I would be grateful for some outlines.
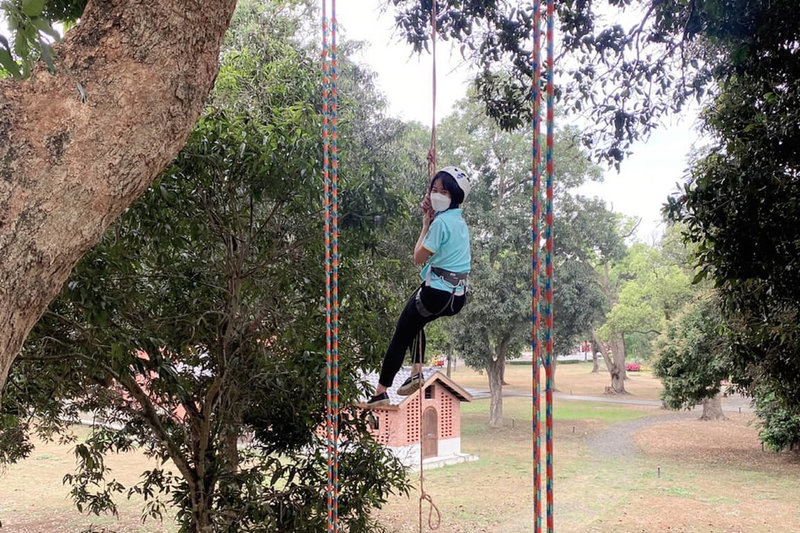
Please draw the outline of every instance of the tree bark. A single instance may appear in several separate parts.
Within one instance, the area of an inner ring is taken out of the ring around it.
[[[617,334],[612,337],[613,363],[613,369],[611,373],[612,383],[611,387],[616,394],[626,394],[624,383],[626,376],[626,356],[624,342],[621,334]]]
[[[624,386],[625,372],[625,357],[624,344],[621,343],[619,336],[615,336],[612,340],[612,348],[613,352],[610,356],[599,338],[596,332],[592,332],[593,344],[598,348],[605,362],[611,378],[611,386],[606,387],[606,392],[612,394],[627,394]]]
[[[720,392],[712,398],[707,398],[702,401],[703,411],[700,420],[726,420],[727,418],[724,414],[721,401],[722,395]]]
[[[446,350],[447,365],[446,374],[448,378],[451,378],[451,374],[453,365],[453,351],[452,346],[448,344]]]
[[[498,355],[498,359],[497,361],[500,368],[500,381],[503,386],[507,386],[508,384],[505,379],[506,361],[505,353],[502,356]]]
[[[39,64],[29,80],[0,79],[0,399],[11,365],[33,325],[59,291],[76,263],[123,210],[134,201],[181,149],[206,100],[217,73],[220,46],[236,4],[236,0],[176,1],[172,0],[90,0],[79,22],[55,50],[63,62],[54,76]]]
[[[490,402],[489,425],[492,428],[502,428],[503,424],[503,412],[502,383],[500,372],[495,360],[487,366],[487,372],[489,380],[490,396]]]
[[[598,354],[600,350],[599,344],[593,339],[591,343],[592,354],[593,362],[593,366],[592,373],[599,373],[599,363]]]

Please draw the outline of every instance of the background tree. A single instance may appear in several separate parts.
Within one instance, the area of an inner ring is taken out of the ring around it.
[[[30,451],[25,431],[64,432],[80,411],[96,411],[121,431],[97,428],[86,442],[78,445],[79,471],[68,476],[77,505],[93,512],[113,510],[115,492],[142,493],[148,503],[143,513],[159,517],[165,510],[163,496],[172,501],[186,530],[319,530],[326,523],[324,446],[317,431],[324,422],[324,340],[321,220],[316,52],[292,40],[299,22],[285,13],[243,6],[234,23],[258,34],[237,33],[226,53],[213,108],[199,123],[179,157],[138,203],[131,207],[78,266],[65,289],[36,328],[13,372],[4,414],[4,459],[16,459]],[[377,363],[391,331],[386,309],[397,299],[381,282],[396,269],[397,259],[376,252],[375,241],[394,240],[392,231],[408,218],[408,205],[394,173],[404,162],[365,143],[388,142],[402,131],[398,122],[382,119],[383,103],[368,85],[360,85],[360,93],[341,108],[342,167],[354,169],[342,183],[342,357],[340,362],[342,402],[346,405],[359,399],[361,370]],[[400,464],[369,437],[363,423],[344,410],[340,519],[352,531],[375,531],[367,510],[383,503],[390,492],[408,488]],[[105,454],[135,447],[176,467],[147,470],[139,484],[123,488],[104,465]],[[358,81],[358,69],[344,61],[342,65]],[[30,429],[28,416],[34,412],[42,422]],[[394,223],[377,225],[373,212]],[[242,438],[251,444],[239,450]]]
[[[703,407],[702,420],[716,420],[724,418],[721,402],[722,382],[731,376],[731,368],[725,355],[727,347],[722,329],[724,325],[719,312],[719,302],[712,292],[711,294],[702,295],[671,321],[657,343],[660,354],[653,367],[656,375],[661,378],[664,388],[662,399],[669,409],[690,409],[701,403]]]
[[[598,333],[603,338],[610,339],[613,347],[612,389],[618,393],[624,392],[624,383],[626,363],[626,336],[635,335],[647,344],[663,331],[665,325],[683,306],[691,294],[690,279],[686,273],[676,265],[668,264],[659,250],[637,242],[629,250],[625,258],[614,267],[616,278],[620,280],[621,286],[618,296]]]
[[[608,210],[603,201],[566,193],[560,196],[557,206],[555,222],[555,254],[554,312],[555,350],[558,354],[569,353],[581,339],[591,338],[594,331],[602,324],[609,307],[608,300],[614,297],[607,285],[603,285],[598,274],[599,267],[622,256],[626,250],[623,238],[619,234],[620,217]],[[598,348],[593,348],[593,357],[596,369]]]
[[[800,29],[791,19],[792,6],[786,3],[740,2],[734,10],[721,10],[711,19],[715,24],[715,41],[701,43],[705,53],[714,53],[725,67],[713,102],[704,110],[703,119],[706,131],[713,139],[707,155],[696,162],[690,170],[686,186],[671,200],[668,210],[673,220],[682,220],[687,226],[686,237],[698,247],[696,259],[701,276],[708,276],[719,289],[721,311],[733,338],[731,348],[737,383],[752,395],[763,389],[773,396],[772,402],[794,415],[800,414],[800,334],[797,317],[800,312],[799,269],[800,217],[796,208],[800,194],[800,157],[798,132],[800,93],[800,55],[793,44],[800,35]]]
[[[505,133],[479,108],[474,95],[461,103],[455,112],[444,120],[441,127],[440,161],[452,161],[467,168],[480,179],[465,206],[465,215],[471,228],[473,265],[468,305],[451,323],[450,340],[456,351],[471,367],[488,372],[491,397],[489,426],[502,427],[502,388],[504,371],[507,359],[518,357],[529,343],[530,325],[530,133],[523,129]],[[557,194],[560,200],[570,188],[578,186],[586,180],[599,178],[599,170],[590,164],[574,140],[575,132],[567,129],[559,131],[556,142]]]

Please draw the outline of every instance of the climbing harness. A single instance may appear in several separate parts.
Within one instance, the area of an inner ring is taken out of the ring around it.
[[[541,86],[541,0],[533,0],[533,82],[532,199],[531,230],[532,246],[532,263],[531,334],[532,364],[533,495],[534,533],[542,532],[541,509],[541,432],[540,409],[541,390],[540,379],[541,346],[539,342],[542,313],[545,319],[542,335],[544,339],[545,402],[546,526],[548,533],[554,532],[553,455],[553,399],[554,377],[553,336],[553,146],[554,129],[553,74],[554,50],[554,0],[546,0],[546,119],[546,157],[544,216],[545,249],[544,302],[541,301],[540,280],[541,274],[540,263],[541,183],[540,116]]]
[[[326,278],[326,318],[327,394],[326,427],[328,467],[327,486],[328,532],[338,532],[339,482],[338,478],[339,456],[338,442],[339,438],[338,330],[339,320],[338,277],[338,123],[337,58],[336,35],[337,31],[336,12],[336,0],[331,0],[331,16],[329,29],[327,14],[327,0],[323,0],[322,16],[323,112],[323,151],[325,268]],[[330,45],[327,39],[330,28]]]

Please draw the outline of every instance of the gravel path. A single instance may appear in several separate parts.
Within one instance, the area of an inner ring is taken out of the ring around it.
[[[587,445],[598,458],[610,459],[627,458],[635,456],[638,451],[633,435],[637,432],[648,427],[665,422],[699,418],[702,413],[702,407],[696,407],[689,411],[671,412],[665,411],[649,416],[625,422],[614,424],[605,430],[597,433],[587,439]],[[623,396],[595,396],[573,395],[555,392],[554,396],[559,399],[566,400],[599,402],[606,403],[661,407],[661,401],[640,400]],[[739,396],[723,397],[723,412],[753,412],[748,399]],[[489,398],[490,394],[488,390],[482,389],[466,389],[476,399],[484,399]],[[504,391],[503,397],[531,397],[531,393],[519,391]]]
[[[629,458],[634,456],[639,452],[633,437],[634,433],[651,426],[665,422],[699,418],[701,411],[700,407],[693,410],[645,417],[625,422],[614,424],[608,428],[589,437],[586,442],[588,447],[598,458],[607,459],[616,459]]]

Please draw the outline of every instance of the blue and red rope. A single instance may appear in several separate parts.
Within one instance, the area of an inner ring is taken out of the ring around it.
[[[533,491],[534,532],[542,531],[541,508],[541,393],[540,374],[541,354],[540,333],[543,338],[545,379],[545,429],[546,527],[548,532],[554,531],[553,443],[553,401],[554,379],[553,334],[553,253],[554,238],[553,191],[554,166],[553,161],[554,119],[554,0],[546,0],[546,143],[545,166],[544,233],[545,240],[544,259],[545,266],[544,281],[544,304],[541,303],[540,270],[541,167],[540,131],[541,124],[541,0],[533,0],[533,32],[532,75],[533,141],[532,214],[531,218],[532,260],[531,344],[532,356]],[[544,318],[544,328],[540,328],[542,314]]]
[[[533,501],[534,531],[538,532],[541,528],[541,426],[539,413],[541,389],[540,382],[540,347],[539,338],[540,322],[539,303],[540,299],[539,282],[540,270],[539,253],[540,231],[540,162],[541,158],[540,135],[541,122],[540,117],[540,82],[541,68],[540,57],[541,53],[540,44],[541,4],[540,0],[533,0],[533,23],[532,90],[533,100],[532,175],[531,250],[531,271],[532,275],[531,292],[531,342],[532,364],[532,390],[533,478],[534,494]]]

